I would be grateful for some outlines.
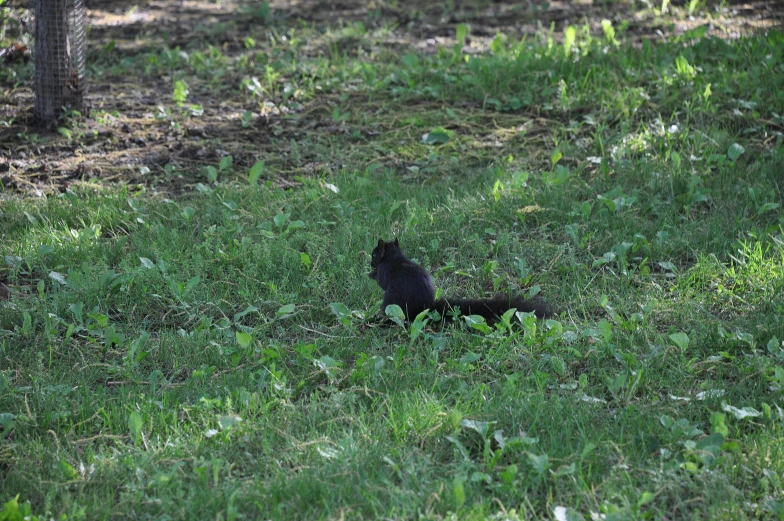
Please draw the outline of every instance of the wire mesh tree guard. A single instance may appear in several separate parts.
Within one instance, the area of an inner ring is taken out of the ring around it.
[[[85,82],[85,8],[83,0],[31,0],[35,7],[34,25],[35,29],[34,56],[34,88],[35,92],[34,113],[36,120],[42,124],[50,124],[60,118],[63,110],[82,110],[84,106]]]

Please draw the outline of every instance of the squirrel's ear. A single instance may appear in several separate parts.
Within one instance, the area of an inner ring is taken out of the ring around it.
[[[399,242],[398,238],[395,238],[394,242],[394,246],[399,246]]]
[[[384,244],[385,244],[383,240],[384,239],[380,239],[379,238],[377,247],[383,248]]]

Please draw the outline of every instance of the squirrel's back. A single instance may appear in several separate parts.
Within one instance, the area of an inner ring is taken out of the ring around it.
[[[424,310],[432,307],[435,295],[435,289],[432,279],[427,271],[421,266],[407,258],[400,249],[398,239],[388,242],[380,241],[372,253],[371,264],[373,271],[368,275],[378,282],[379,286],[385,291],[382,307],[382,313],[388,305],[397,304],[406,314],[407,318],[411,320]]]

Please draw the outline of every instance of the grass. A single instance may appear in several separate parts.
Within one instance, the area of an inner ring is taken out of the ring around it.
[[[605,519],[783,519],[784,263],[781,204],[783,39],[776,31],[726,42],[698,32],[637,46],[617,35],[576,30],[572,47],[552,42],[547,34],[521,42],[499,37],[466,58],[465,49],[443,46],[434,53],[395,52],[377,44],[394,31],[348,26],[333,33],[304,28],[300,45],[273,39],[234,56],[198,43],[184,55],[162,47],[124,58],[107,49],[98,61],[102,78],[153,81],[164,67],[172,76],[162,117],[142,124],[184,138],[199,120],[190,110],[194,93],[209,92],[244,110],[271,101],[279,111],[255,156],[245,154],[261,131],[252,125],[200,145],[233,152],[158,168],[148,185],[77,184],[59,195],[37,200],[7,191],[1,195],[2,277],[14,292],[0,306],[0,501],[14,499],[40,518],[292,518],[563,519],[605,514]],[[493,329],[467,320],[445,327],[430,319],[410,327],[381,326],[368,319],[380,311],[381,291],[366,275],[374,242],[398,236],[405,251],[432,271],[443,293],[470,296],[502,291],[540,291],[561,313],[547,322],[520,315]],[[89,139],[94,117],[72,120],[70,137],[48,138],[51,149]],[[352,57],[332,43],[344,37],[374,49],[370,56]],[[164,190],[178,174],[189,189],[175,197]],[[250,182],[248,168],[260,158],[265,162]],[[242,80],[259,73],[256,94]],[[204,93],[205,119],[214,108]],[[311,45],[333,50],[314,54]]]

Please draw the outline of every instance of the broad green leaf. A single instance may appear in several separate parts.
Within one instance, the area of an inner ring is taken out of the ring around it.
[[[419,63],[419,58],[416,54],[408,53],[401,58],[401,60],[406,66],[410,68],[414,68],[418,67]]]
[[[249,172],[249,185],[253,186],[258,184],[258,181],[264,171],[265,166],[265,162],[262,160],[255,163],[251,168]]]
[[[711,452],[715,452],[714,456],[718,456],[718,452],[724,443],[725,439],[724,435],[718,432],[715,432],[711,434],[700,439],[697,444],[697,448],[703,450],[708,450]]]
[[[128,424],[129,430],[133,438],[136,439],[140,436],[143,423],[142,417],[138,412],[134,411],[129,416],[128,420]]]
[[[290,216],[290,213],[279,213],[274,216],[273,220],[278,229],[281,230],[283,229],[283,226]]]
[[[496,55],[500,55],[504,53],[505,49],[504,42],[504,38],[502,34],[498,33],[491,43],[490,48],[491,52]]]
[[[241,318],[252,312],[258,311],[258,308],[254,306],[248,306],[241,312],[236,313],[233,318],[234,322],[238,322]]]
[[[563,155],[559,148],[557,148],[552,152],[551,157],[551,164],[554,166],[562,159]]]
[[[391,304],[386,307],[384,311],[386,316],[390,318],[394,322],[402,327],[405,327],[405,314],[399,306],[395,304]]]
[[[779,208],[780,204],[776,203],[769,202],[764,204],[758,209],[758,215],[762,215],[762,214],[776,209]]]
[[[452,409],[449,413],[446,421],[448,426],[453,430],[457,429],[460,425],[462,421],[463,417],[461,412],[456,409]]]
[[[191,291],[194,287],[200,283],[200,277],[197,275],[188,280],[185,290],[185,294]]]
[[[655,499],[656,495],[650,492],[646,491],[644,491],[640,499],[637,504],[638,507],[641,507],[651,502]]]
[[[500,475],[501,480],[507,485],[509,486],[513,485],[516,476],[518,472],[518,467],[513,464],[506,467],[506,468]]]
[[[141,264],[146,268],[149,269],[153,269],[155,265],[154,264],[149,258],[144,257],[140,257]]]
[[[616,38],[615,31],[610,20],[604,18],[601,22],[602,29],[604,33],[606,40],[610,43],[617,43]]]
[[[614,200],[605,196],[600,194],[601,195],[597,195],[597,199],[603,203],[611,213],[617,212],[617,206]]]
[[[286,304],[288,305],[281,306],[276,313],[276,319],[283,319],[288,317],[292,315],[295,309],[295,304]]]
[[[23,212],[27,219],[31,224],[36,225],[38,224],[38,220],[32,215],[29,213],[25,211]]]
[[[670,156],[670,158],[672,161],[674,165],[676,170],[680,168],[681,162],[681,158],[678,152],[672,152]]]
[[[324,370],[332,368],[338,368],[342,366],[342,362],[338,361],[327,355],[326,355],[314,360],[314,365],[316,365],[319,369]]]
[[[305,228],[305,223],[299,219],[288,224],[287,229],[289,231],[300,228]]]
[[[0,413],[0,440],[10,435],[14,428],[15,424],[16,415],[9,413]]]
[[[576,40],[576,29],[572,26],[568,26],[564,32],[564,52],[567,56],[570,54]]]
[[[723,396],[727,392],[723,389],[709,389],[709,390],[698,392],[695,396],[696,399],[702,401],[708,399],[715,399]]]
[[[677,333],[669,334],[669,338],[683,351],[688,350],[689,343],[689,339],[688,335],[682,332]]]
[[[73,303],[69,305],[69,309],[73,314],[79,323],[83,323],[83,318],[84,302],[79,302],[77,303]]]
[[[733,143],[728,150],[727,155],[732,161],[736,161],[745,151],[744,147],[737,143]]]
[[[588,457],[591,453],[593,453],[596,448],[596,445],[590,442],[586,444],[581,452],[580,458],[583,460]]]
[[[728,427],[726,424],[726,415],[718,412],[713,412],[710,417],[711,427],[711,432],[721,434],[724,438],[728,437],[729,433]]]
[[[0,521],[26,521],[25,517],[26,513],[24,508],[27,503],[23,504],[21,509],[18,501],[20,496],[18,493],[15,497],[4,503],[2,511],[0,511]],[[38,520],[30,520],[34,521]]]
[[[66,460],[62,459],[59,462],[59,466],[65,475],[67,480],[75,480],[79,478],[79,472],[69,463]]]
[[[349,321],[352,314],[350,310],[342,303],[330,303],[329,305],[330,309],[337,319],[346,325],[349,325]]]
[[[67,282],[65,276],[57,272],[53,271],[51,272],[50,272],[48,276],[52,279],[64,285],[68,283]]]
[[[334,314],[339,318],[346,316],[351,314],[350,310],[342,303],[330,303],[329,306]]]
[[[464,480],[459,477],[455,477],[453,484],[453,493],[455,504],[456,509],[461,508],[465,502]]]
[[[784,502],[781,502],[771,499],[766,501],[764,505],[764,509],[774,515],[778,520],[784,520]]]
[[[185,82],[181,80],[175,80],[173,90],[172,98],[178,106],[185,102],[189,93],[187,86]]]
[[[483,316],[477,315],[470,315],[466,316],[463,316],[464,321],[471,327],[481,332],[486,334],[492,332],[492,329],[487,325],[485,320]]]
[[[514,171],[512,174],[512,185],[517,188],[523,187],[527,182],[530,177],[530,173],[526,171]]]
[[[549,459],[547,454],[538,455],[528,452],[527,457],[529,461],[532,465],[537,474],[542,475],[548,470],[549,466]]]
[[[741,420],[748,418],[752,418],[756,417],[761,416],[762,413],[751,407],[738,408],[728,404],[722,404],[722,409],[727,412],[733,415],[736,419]]]
[[[525,296],[526,299],[530,299],[534,297],[540,293],[542,288],[538,285],[532,285],[526,293]]]
[[[685,462],[681,464],[678,466],[689,473],[695,475],[699,473],[699,468],[695,463],[691,462]]]
[[[222,157],[219,163],[219,170],[222,171],[229,169],[232,166],[233,158],[231,155],[226,156]]]
[[[507,326],[510,324],[513,317],[516,311],[516,308],[512,308],[508,310],[502,315],[501,320],[502,324],[507,325]]]
[[[473,363],[481,359],[482,355],[478,353],[476,353],[469,351],[460,358],[459,361],[461,364],[468,365]]]
[[[601,258],[597,259],[592,263],[592,267],[596,267],[604,265],[614,261],[616,258],[616,254],[613,252],[606,252]]]
[[[410,336],[411,342],[415,341],[421,334],[424,329],[426,325],[427,321],[418,320],[414,320],[411,325],[410,330]]]
[[[456,38],[458,45],[462,46],[465,42],[468,32],[467,24],[459,23],[456,29]]]
[[[431,145],[436,144],[444,144],[448,142],[455,137],[455,132],[449,130],[442,127],[436,127],[427,133],[423,135],[421,139],[422,143]]]
[[[246,348],[250,346],[252,342],[252,335],[248,333],[237,331],[236,334],[236,339],[238,343],[239,343],[241,347]]]
[[[459,424],[463,427],[472,430],[480,434],[483,439],[487,438],[490,426],[497,422],[485,422],[467,419],[463,419]]]

